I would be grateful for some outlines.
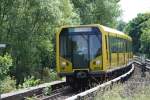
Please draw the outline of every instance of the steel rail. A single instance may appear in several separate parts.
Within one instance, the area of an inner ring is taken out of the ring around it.
[[[150,70],[150,60],[149,59],[145,59],[145,61],[143,62],[141,57],[137,56],[134,56],[134,62],[139,64],[142,65],[144,66],[142,67],[144,67],[149,70]]]
[[[39,98],[39,100],[52,100],[56,98],[61,96],[61,95],[67,91],[68,91],[68,89],[72,88],[68,86],[67,86],[65,87],[64,87],[57,92],[55,93],[50,94],[52,95],[41,97],[43,98]]]
[[[46,83],[42,84],[37,86],[24,89],[16,91],[16,92],[7,93],[3,94],[1,94],[0,99],[1,100],[21,100],[25,98],[26,97],[27,97],[40,94],[42,93],[44,88],[49,87],[58,87],[59,85],[63,85],[67,82],[65,81],[52,81],[54,82]]]
[[[83,98],[87,95],[97,91],[102,88],[107,87],[105,86],[111,85],[116,82],[123,79],[124,78],[129,77],[127,76],[131,75],[134,70],[134,66],[132,63],[131,67],[133,67],[126,73],[116,78],[104,83],[99,85],[95,87],[85,91],[73,96],[66,99],[67,100],[75,100],[79,98]]]

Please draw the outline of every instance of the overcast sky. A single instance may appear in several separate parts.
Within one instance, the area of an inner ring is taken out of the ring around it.
[[[133,18],[136,17],[137,14],[139,13],[148,12],[149,11],[150,13],[150,0],[121,0],[119,4],[120,4],[123,11],[122,19],[126,22],[127,22]]]

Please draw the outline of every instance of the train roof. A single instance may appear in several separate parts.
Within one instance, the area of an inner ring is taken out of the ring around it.
[[[103,29],[105,31],[109,33],[114,33],[119,35],[124,36],[130,40],[132,40],[132,38],[126,34],[122,32],[115,29],[111,28],[101,25],[100,25]]]
[[[122,35],[126,34],[122,32],[115,29],[111,28],[101,25],[100,25],[103,29],[103,30],[107,32],[116,33]]]
[[[90,24],[88,25],[73,25],[63,26],[62,28],[75,27],[87,27],[85,26],[90,27],[91,26],[100,27],[105,31],[109,33],[112,33],[117,34],[121,36],[123,36],[129,39],[130,40],[132,40],[132,38],[126,34],[122,32],[112,28],[108,27],[98,24]]]

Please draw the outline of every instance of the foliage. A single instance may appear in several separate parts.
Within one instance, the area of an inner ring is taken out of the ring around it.
[[[143,27],[141,37],[140,39],[141,45],[140,51],[142,51],[142,53],[147,54],[148,58],[150,58],[150,19],[149,19],[144,23],[145,25],[145,27]]]
[[[52,81],[60,79],[57,74],[57,73],[53,71],[49,72],[51,73],[50,76],[50,81]]]
[[[8,74],[9,69],[12,65],[12,60],[11,56],[10,56],[7,54],[3,56],[0,56],[0,81],[4,80]]]
[[[47,69],[49,68],[44,68],[43,71],[43,79],[41,81],[45,82],[49,82],[53,81],[58,80],[60,79],[55,71],[51,70]]]
[[[20,88],[26,88],[38,85],[40,83],[40,79],[36,79],[32,76],[24,79],[24,83],[23,84],[18,87]]]
[[[116,30],[123,31],[124,31],[125,25],[126,27],[126,22],[125,22],[121,20],[119,20],[116,27],[118,29]]]
[[[74,5],[74,6],[76,10],[80,16],[81,20],[81,23],[84,24],[98,23],[108,26],[113,27],[115,26],[117,17],[119,17],[121,13],[121,11],[118,4],[119,0],[92,0],[93,1],[89,0],[71,0]]]
[[[44,88],[43,93],[45,95],[50,95],[52,91],[52,89],[49,85],[49,87]]]
[[[143,48],[141,44],[141,43],[140,39],[142,34],[143,34],[143,29],[148,28],[146,24],[146,23],[150,18],[150,13],[145,13],[141,14],[138,14],[137,17],[130,21],[127,25],[125,29],[125,31],[127,34],[128,32],[131,37],[132,37],[133,41],[133,49],[134,53],[136,53],[140,52],[140,48],[142,47]]]
[[[1,37],[0,41],[8,44],[9,46],[8,52],[12,55],[13,61],[13,65],[14,65],[11,71],[11,73],[17,80],[17,84],[23,83],[23,79],[27,76],[32,75],[36,76],[34,72],[38,72],[42,74],[43,67],[51,67],[56,65],[54,65],[55,59],[54,46],[52,42],[53,42],[54,34],[58,29],[58,27],[63,25],[70,24],[74,24],[79,23],[80,19],[78,15],[73,11],[72,5],[69,0],[54,0],[56,1],[50,0],[1,0],[0,5],[1,9],[0,14],[0,25]],[[61,5],[64,4],[65,6]]]
[[[0,93],[7,93],[16,89],[16,81],[15,80],[10,78],[11,77],[5,77],[5,78],[0,84]]]

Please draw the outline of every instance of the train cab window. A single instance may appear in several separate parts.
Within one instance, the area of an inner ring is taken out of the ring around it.
[[[71,57],[70,59],[72,50],[71,45],[72,45],[71,42],[71,37],[70,36],[66,37],[68,36],[61,36],[60,43],[61,43],[60,48],[60,53],[62,57],[66,58],[70,61],[71,61]]]
[[[102,50],[101,45],[101,33],[97,27],[80,27],[76,28],[64,28],[61,32],[59,37],[60,39],[60,56],[66,59],[67,60],[71,61],[73,65],[73,67],[82,67],[84,68],[85,66],[88,67],[90,61],[98,56],[100,56]]]
[[[118,41],[116,37],[110,36],[109,39],[110,43],[109,41],[110,45],[110,52],[113,53],[117,53],[118,49]]]
[[[98,34],[96,35],[91,35],[90,38],[90,42],[89,40],[90,44],[89,42],[90,50],[90,59],[93,59],[100,55],[101,51],[101,44],[100,40],[101,42],[100,35]]]
[[[80,67],[83,66],[89,66],[87,65],[88,63],[88,59],[89,61],[88,56],[89,58],[88,53],[88,36],[86,35],[75,35],[77,36],[73,36],[72,39],[72,52],[73,50],[72,54],[73,62],[75,66],[79,66],[80,63]]]

